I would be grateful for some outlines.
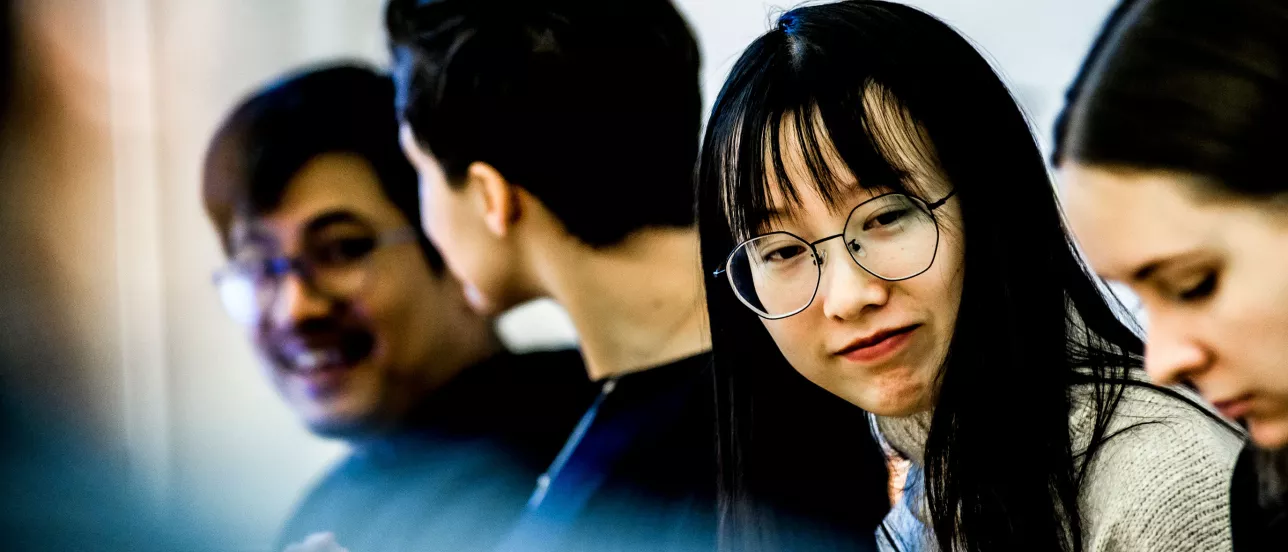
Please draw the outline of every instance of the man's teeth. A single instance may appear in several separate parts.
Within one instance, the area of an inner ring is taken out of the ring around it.
[[[328,364],[338,364],[341,360],[339,353],[333,350],[311,350],[301,352],[294,357],[293,362],[296,369],[301,372],[309,372],[317,370]]]

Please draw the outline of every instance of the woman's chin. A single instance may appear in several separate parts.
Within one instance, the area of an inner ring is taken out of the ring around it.
[[[1288,447],[1288,419],[1277,417],[1256,418],[1248,418],[1248,429],[1253,442],[1260,448],[1268,450],[1278,450]]]
[[[852,390],[849,400],[857,406],[876,415],[886,417],[902,417],[928,411],[933,409],[932,401],[926,392],[927,386],[920,383],[900,378],[897,380],[865,385],[860,388]]]
[[[881,417],[904,417],[931,410],[930,406],[922,394],[904,391],[896,392],[866,390],[869,392],[861,393],[850,401],[866,411]]]

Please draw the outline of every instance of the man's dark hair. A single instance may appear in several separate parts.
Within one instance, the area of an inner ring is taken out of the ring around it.
[[[532,193],[561,220],[569,232],[591,246],[609,246],[644,227],[687,227],[694,223],[692,179],[701,125],[700,55],[696,41],[684,18],[668,0],[391,0],[386,15],[394,58],[400,120],[410,125],[417,142],[441,164],[450,182],[458,186],[472,162],[488,163],[513,183]]]
[[[285,77],[252,94],[233,110],[214,136],[204,164],[203,193],[206,212],[219,231],[226,253],[231,253],[230,232],[235,216],[259,216],[276,210],[292,177],[312,159],[327,153],[350,153],[361,157],[372,166],[384,194],[419,232],[421,248],[434,271],[442,268],[442,260],[419,228],[420,212],[416,173],[404,156],[398,142],[398,124],[394,109],[394,90],[391,78],[359,65],[339,64],[307,69]]]

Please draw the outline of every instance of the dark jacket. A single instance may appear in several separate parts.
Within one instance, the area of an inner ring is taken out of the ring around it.
[[[701,354],[677,362],[609,380],[601,397],[585,416],[548,475],[548,486],[537,493],[523,520],[497,552],[669,552],[712,551],[717,548],[717,488],[720,466],[717,459],[716,398],[709,354]],[[812,511],[783,511],[785,541],[781,550],[872,550],[876,523],[888,505],[874,516],[849,515],[848,507],[866,504],[850,482],[870,475],[873,488],[884,504],[885,469],[868,433],[861,410],[850,407],[859,426],[852,438],[823,444],[830,457],[813,465],[845,464],[848,471],[823,474],[785,473],[782,479],[804,483],[796,491],[814,504],[846,504],[844,512],[825,512],[843,518],[838,527]]]
[[[357,552],[415,552],[488,550],[506,534],[522,511],[537,478],[553,458],[594,394],[577,351],[516,355],[502,355],[465,371],[448,385],[433,393],[396,434],[364,446],[341,462],[312,489],[283,528],[277,550],[317,532],[333,532],[341,545]]]
[[[1284,478],[1288,476],[1288,455],[1285,451],[1269,452],[1259,450],[1250,443],[1241,454],[1235,468],[1231,490],[1231,528],[1235,552],[1281,552],[1288,549],[1288,490]]]

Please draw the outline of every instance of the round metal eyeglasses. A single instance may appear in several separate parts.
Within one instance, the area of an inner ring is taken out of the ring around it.
[[[881,195],[858,204],[849,214],[842,232],[811,242],[785,231],[770,232],[744,241],[728,256],[723,268],[714,272],[715,277],[725,274],[738,300],[765,319],[782,319],[801,312],[811,305],[820,285],[826,254],[818,245],[841,237],[850,258],[860,267],[877,278],[888,281],[907,280],[925,272],[933,265],[939,242],[939,227],[933,213],[955,194],[955,189],[931,204],[909,194],[895,193]]]

